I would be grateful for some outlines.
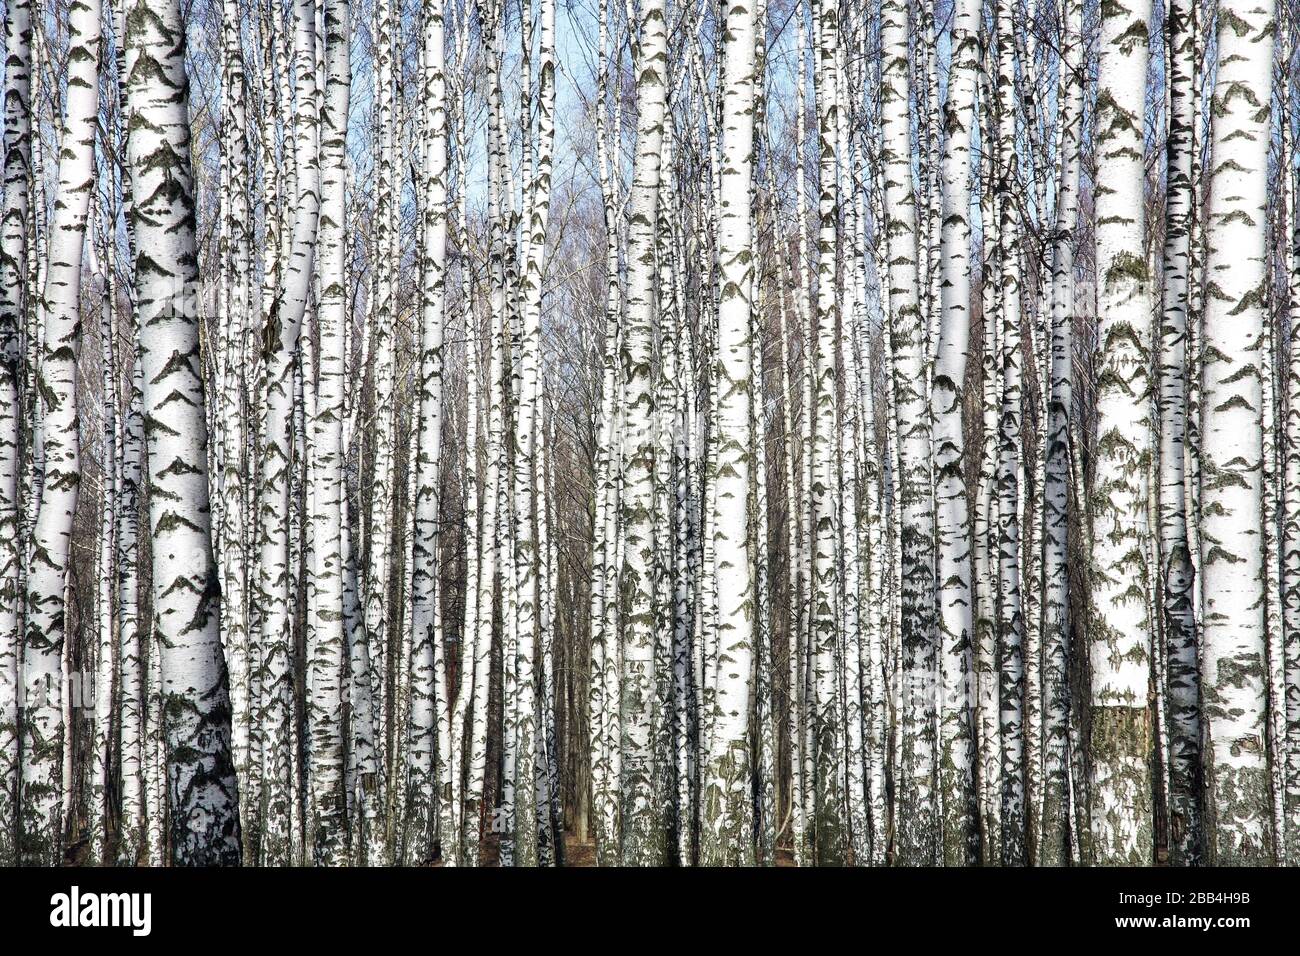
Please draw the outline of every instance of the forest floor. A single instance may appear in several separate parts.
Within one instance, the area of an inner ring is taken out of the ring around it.
[[[581,841],[572,831],[566,831],[564,835],[564,864],[568,867],[596,867],[596,850],[594,842]]]

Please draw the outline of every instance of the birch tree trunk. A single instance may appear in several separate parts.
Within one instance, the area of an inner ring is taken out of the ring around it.
[[[221,432],[220,513],[220,546],[217,557],[220,566],[222,630],[227,651],[232,709],[232,740],[236,773],[243,784],[251,772],[253,646],[251,641],[248,581],[248,520],[253,489],[245,479],[256,428],[245,428],[252,409],[246,400],[248,372],[252,278],[252,231],[248,185],[250,178],[247,127],[245,68],[241,38],[241,10],[238,0],[222,0],[223,113],[222,160],[222,252],[220,292],[223,310],[222,389],[217,402]],[[257,813],[257,802],[245,785],[241,802],[241,833],[246,845],[257,827],[248,817]]]
[[[234,865],[240,862],[238,799],[231,750],[230,708],[226,668],[219,636],[218,579],[211,546],[204,394],[199,362],[198,284],[183,20],[177,3],[136,0],[128,5],[125,45],[127,106],[130,114],[128,153],[135,193],[132,216],[137,252],[135,276],[140,328],[149,489],[154,624],[166,721],[168,813],[172,862],[178,865]]]
[[[536,475],[541,466],[537,456],[541,411],[540,367],[542,302],[550,201],[555,107],[554,0],[542,0],[538,65],[538,128],[532,159],[535,164],[534,178],[528,185],[529,211],[525,230],[527,252],[523,277],[522,338],[519,361],[520,382],[515,425],[515,581],[517,592],[517,684],[514,705],[518,710],[513,729],[516,753],[517,820],[515,838],[521,866],[538,863],[539,840],[549,829],[549,809],[540,798],[544,791],[536,756],[539,729],[538,684],[540,561],[538,538],[541,503],[534,493]]]
[[[883,0],[881,16],[882,74],[881,101],[888,247],[889,334],[894,356],[893,378],[899,438],[899,515],[902,551],[900,620],[903,658],[902,778],[899,782],[898,853],[900,862],[910,865],[929,865],[937,862],[940,823],[935,790],[935,729],[934,536],[934,508],[930,418],[925,385],[927,378],[926,322],[919,296],[917,198],[912,179],[912,152],[910,145],[907,7],[901,0]]]
[[[714,373],[719,383],[716,431],[715,498],[713,517],[715,576],[719,605],[717,614],[719,675],[713,702],[715,714],[702,776],[701,863],[714,866],[753,863],[749,728],[756,608],[754,564],[750,554],[749,496],[751,476],[751,436],[753,249],[753,221],[751,198],[754,163],[754,119],[756,75],[756,11],[750,0],[738,0],[727,7],[724,35],[723,102],[718,250],[720,294]]]
[[[979,66],[980,4],[975,0],[957,3],[951,38],[952,52],[944,123],[947,131],[942,164],[943,199],[940,263],[941,314],[931,403],[934,423],[938,623],[941,647],[940,666],[939,777],[943,798],[942,837],[943,863],[956,866],[972,863],[977,845],[971,698],[973,664],[971,639],[973,632],[969,501],[964,460],[963,405],[971,314],[971,230],[969,218],[975,90]]]
[[[264,605],[261,610],[262,690],[260,723],[266,735],[263,764],[265,818],[261,852],[266,865],[290,864],[296,784],[293,772],[293,716],[290,611],[296,599],[293,591],[289,515],[295,504],[289,490],[294,462],[291,431],[294,405],[294,361],[312,282],[319,213],[320,180],[318,158],[319,121],[316,115],[315,0],[295,0],[293,38],[296,107],[293,119],[293,145],[296,198],[285,269],[263,327],[263,360],[266,364],[266,389],[262,443],[260,504],[262,543],[260,561]]]
[[[495,29],[481,37],[488,64],[488,204],[489,360],[487,366],[487,406],[483,409],[486,465],[481,501],[482,521],[479,554],[474,684],[475,694],[471,740],[468,792],[480,814],[484,805],[489,724],[490,675],[493,653],[493,616],[502,559],[502,544],[508,533],[502,520],[503,406],[505,388],[504,349],[508,326],[504,266],[503,166],[505,162],[501,113],[501,66],[503,38]],[[477,863],[479,821],[469,820],[466,825],[474,832],[471,849]]]
[[[811,536],[811,609],[808,658],[811,669],[812,708],[806,712],[813,741],[805,759],[810,765],[814,860],[820,865],[843,865],[847,860],[849,835],[843,780],[843,722],[840,712],[839,665],[840,622],[837,614],[839,579],[837,542],[839,538],[838,467],[834,454],[838,445],[838,414],[835,376],[837,347],[836,232],[838,196],[836,162],[838,99],[837,70],[838,8],[831,0],[819,0],[815,13],[817,56],[815,95],[819,135],[819,181],[816,328],[812,367],[812,435],[810,460]]]
[[[810,729],[806,660],[810,656],[813,583],[812,579],[814,543],[812,476],[812,422],[814,414],[813,321],[809,300],[808,220],[806,194],[806,143],[807,35],[804,0],[797,0],[795,10],[797,59],[795,145],[795,169],[797,260],[793,271],[797,278],[794,296],[797,323],[803,338],[802,352],[803,380],[798,390],[801,410],[799,435],[801,488],[807,501],[800,504],[801,519],[794,528],[800,539],[800,548],[791,555],[796,564],[798,586],[790,636],[788,643],[790,714],[789,726],[791,772],[791,835],[795,865],[804,865],[813,855],[812,795]],[[787,390],[787,402],[794,397]]]
[[[1147,0],[1108,4],[1102,16],[1097,120],[1096,253],[1098,282],[1097,453],[1089,510],[1092,524],[1091,603],[1088,633],[1092,681],[1092,753],[1091,824],[1094,860],[1099,865],[1145,864],[1153,854],[1152,789],[1149,767],[1153,728],[1150,700],[1151,635],[1147,601],[1147,477],[1152,448],[1151,395],[1152,301],[1146,252],[1142,121],[1148,56],[1147,24],[1151,7]]]
[[[414,547],[414,628],[412,694],[411,790],[423,817],[417,819],[414,837],[408,833],[408,857],[413,863],[433,858],[434,840],[442,836],[444,856],[451,836],[450,791],[451,712],[448,706],[440,608],[439,565],[443,398],[443,354],[447,225],[447,111],[444,66],[444,4],[435,0],[424,7],[423,142],[423,261],[421,267],[421,351]]]
[[[486,707],[487,691],[480,676],[480,660],[485,668],[489,650],[480,648],[478,599],[480,591],[482,538],[480,534],[479,458],[479,367],[481,322],[467,293],[472,288],[470,269],[464,265],[459,273],[466,338],[465,359],[466,405],[464,429],[466,450],[463,469],[466,564],[465,606],[463,619],[458,688],[452,719],[452,769],[455,789],[454,818],[455,832],[446,861],[453,865],[478,866],[482,786],[477,776],[480,725],[485,723],[481,712]],[[467,173],[466,86],[462,81],[459,86],[454,143],[459,184],[455,204],[458,248],[465,250],[469,243],[465,182]],[[457,61],[464,63],[468,41],[468,27],[463,16],[457,30]]]
[[[24,403],[19,403],[23,376],[22,332],[30,304],[29,265],[29,180],[31,176],[31,25],[29,0],[17,0],[5,8],[6,68],[4,95],[3,211],[0,215],[0,865],[10,866],[18,864],[20,654],[23,607],[22,581],[21,446]]]
[[[1286,828],[1285,861],[1287,865],[1300,865],[1300,228],[1297,216],[1297,186],[1294,165],[1294,141],[1292,137],[1292,154],[1284,153],[1285,231],[1288,302],[1287,316],[1291,330],[1285,380],[1286,412],[1284,421],[1283,504],[1282,546],[1284,651],[1286,666],[1285,714],[1286,718]],[[1298,78],[1292,70],[1287,76],[1285,97],[1287,102],[1294,102]],[[1288,20],[1294,27],[1296,20],[1293,14]]]
[[[125,404],[120,440],[120,480],[117,581],[120,701],[119,726],[119,766],[122,779],[121,828],[119,839],[119,859],[135,865],[149,845],[145,802],[146,756],[145,631],[139,604],[139,513],[144,444],[144,426],[142,404],[142,369],[138,345],[131,349],[132,372],[128,399]],[[132,340],[137,341],[138,315],[132,301]]]
[[[997,495],[998,499],[997,548],[999,570],[998,615],[1001,741],[1002,747],[1002,864],[1025,865],[1027,832],[1025,696],[1026,646],[1026,620],[1022,600],[1021,542],[1023,359],[1022,339],[1021,224],[1016,192],[1020,173],[1017,152],[1015,32],[1012,3],[1003,0],[997,4],[997,107],[999,131],[997,165],[1000,273],[997,278],[999,300],[1001,388],[998,433]]]
[[[1274,861],[1267,740],[1263,545],[1260,533],[1263,503],[1262,365],[1268,272],[1265,226],[1268,206],[1269,94],[1272,79],[1273,3],[1223,0],[1218,11],[1218,67],[1212,101],[1203,356],[1201,425],[1202,647],[1202,685],[1208,745],[1204,757],[1206,792],[1206,862],[1215,865],[1260,865]]]
[[[34,865],[57,865],[62,862],[63,818],[69,780],[64,780],[65,734],[63,703],[70,689],[63,673],[67,575],[73,525],[80,487],[80,451],[78,431],[77,363],[81,344],[80,307],[83,249],[91,198],[95,185],[94,146],[97,125],[100,12],[98,0],[71,9],[68,22],[68,85],[45,282],[38,308],[43,322],[39,376],[41,402],[40,445],[43,462],[39,499],[27,561],[27,589],[22,656],[22,689],[24,708],[22,725],[21,836],[23,862]]]
[[[134,289],[135,235],[130,213],[133,189],[128,158],[125,51],[126,5],[120,0],[114,7],[115,54],[117,63],[116,106],[113,131],[125,218],[127,257],[121,265],[128,280],[127,296],[130,306],[130,376],[127,397],[120,420],[118,451],[119,495],[117,541],[118,656],[120,677],[119,766],[122,782],[118,856],[121,861],[135,866],[160,854],[162,848],[150,839],[155,829],[162,827],[149,819],[147,802],[151,763],[147,752],[149,699],[146,666],[148,656],[146,630],[140,606],[140,493],[144,459],[143,373],[139,343],[140,318]],[[119,256],[114,242],[114,263]]]
[[[1167,24],[1169,55],[1169,108],[1166,169],[1166,233],[1164,253],[1164,300],[1160,331],[1159,397],[1160,417],[1160,540],[1164,630],[1167,659],[1166,716],[1169,739],[1170,850],[1173,861],[1189,865],[1199,862],[1201,854],[1200,788],[1200,718],[1198,658],[1193,597],[1193,573],[1187,528],[1185,472],[1188,292],[1190,277],[1191,230],[1194,198],[1192,178],[1193,76],[1195,70],[1192,8],[1188,0],[1175,0],[1170,4]]]
[[[103,280],[99,320],[101,364],[100,375],[100,490],[96,566],[99,575],[95,597],[94,692],[88,778],[87,824],[89,848],[87,861],[97,866],[106,863],[109,828],[110,769],[114,754],[110,743],[118,694],[117,682],[116,541],[118,496],[117,421],[118,390],[116,360],[116,289],[115,262],[109,250],[109,236],[116,236],[117,206],[115,194],[110,186],[109,197],[97,194],[91,226],[95,253]]]
[[[980,213],[982,238],[981,299],[983,328],[981,370],[981,442],[975,515],[973,524],[975,589],[975,655],[981,825],[982,861],[987,865],[1001,860],[1001,735],[997,657],[997,602],[1000,577],[995,552],[998,512],[995,491],[1000,380],[998,283],[993,280],[1000,260],[1000,224],[996,209],[994,161],[998,137],[995,121],[991,78],[987,69],[981,71],[979,94],[981,105],[980,141],[990,146],[981,149],[980,182]]]
[[[314,622],[308,639],[310,756],[309,781],[313,815],[310,843],[316,865],[339,865],[348,861],[343,725],[343,687],[345,679],[344,582],[342,526],[347,517],[344,508],[343,395],[346,361],[344,324],[348,322],[345,282],[346,142],[350,87],[350,13],[348,0],[327,0],[324,11],[326,71],[320,145],[321,185],[319,227],[320,256],[318,266],[320,293],[317,320],[320,348],[315,412],[312,418],[314,519],[310,560]]]
[[[629,195],[627,299],[621,354],[626,411],[619,439],[622,454],[623,486],[620,514],[626,542],[619,571],[622,678],[620,696],[620,753],[621,858],[624,865],[658,865],[665,853],[656,780],[655,745],[663,715],[655,678],[654,596],[651,586],[651,571],[657,530],[653,508],[654,442],[648,423],[654,422],[651,378],[656,282],[654,253],[668,75],[666,7],[663,0],[645,0],[639,12],[635,62],[638,113],[632,187]]]
[[[1061,116],[1060,175],[1056,211],[1056,231],[1052,247],[1050,388],[1045,438],[1043,521],[1043,767],[1041,829],[1037,852],[1037,865],[1049,866],[1067,863],[1069,780],[1068,752],[1070,631],[1069,554],[1070,423],[1073,401],[1074,244],[1077,240],[1083,99],[1082,63],[1083,11],[1081,0],[1072,0],[1066,5],[1062,57],[1064,100]]]
[[[596,462],[593,528],[592,632],[590,713],[593,738],[597,741],[592,762],[593,796],[598,863],[613,866],[620,857],[618,814],[620,780],[618,753],[621,719],[616,701],[620,699],[621,651],[618,628],[620,606],[617,592],[621,455],[616,444],[622,410],[621,339],[623,308],[620,280],[619,175],[613,167],[611,141],[619,141],[621,109],[614,112],[613,136],[608,133],[608,106],[602,94],[595,116],[597,159],[604,210],[605,256],[605,318],[600,416],[600,441]],[[599,4],[599,48],[598,85],[602,91],[608,87],[610,66],[607,0]]]

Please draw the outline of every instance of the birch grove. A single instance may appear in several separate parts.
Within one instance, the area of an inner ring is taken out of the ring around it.
[[[411,0],[12,0],[5,6],[3,197],[0,203],[0,864],[166,866],[918,866],[1267,865],[1300,863],[1300,97],[1300,7],[1271,0],[846,0]]]

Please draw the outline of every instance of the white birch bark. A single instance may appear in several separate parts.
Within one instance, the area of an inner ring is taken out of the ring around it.
[[[1300,865],[1300,228],[1297,224],[1297,188],[1294,164],[1294,142],[1292,138],[1291,152],[1283,151],[1284,233],[1280,240],[1286,244],[1287,316],[1291,329],[1285,377],[1286,410],[1284,419],[1283,448],[1282,590],[1284,631],[1286,748],[1285,786],[1286,837],[1284,862],[1288,865]],[[1285,95],[1288,103],[1294,100],[1297,79],[1295,72],[1287,75]],[[1294,27],[1296,20],[1293,16],[1287,19]]]
[[[145,693],[144,656],[145,629],[139,606],[139,509],[144,447],[144,425],[142,403],[143,380],[138,345],[131,350],[132,371],[129,393],[123,412],[119,446],[120,474],[117,544],[117,582],[120,701],[119,706],[119,764],[122,781],[119,858],[129,864],[137,864],[148,843],[144,787],[145,771],[145,725],[147,702]],[[132,301],[131,340],[137,339],[138,317]]]
[[[971,697],[973,666],[973,601],[969,501],[964,460],[963,405],[971,315],[971,228],[969,220],[972,149],[978,57],[980,8],[976,0],[957,3],[951,37],[951,56],[944,124],[947,132],[943,153],[942,176],[943,189],[940,264],[940,321],[931,401],[934,426],[936,573],[940,653],[939,777],[943,798],[942,833],[943,861],[947,866],[972,863],[977,843]]]
[[[1202,686],[1207,745],[1204,757],[1206,789],[1206,862],[1217,865],[1267,864],[1274,860],[1267,744],[1263,545],[1260,530],[1263,513],[1262,356],[1266,316],[1269,122],[1267,112],[1272,75],[1273,5],[1269,0],[1225,1],[1219,6],[1217,42],[1219,61],[1212,101],[1202,366],[1201,450],[1202,622]]]
[[[1174,862],[1191,865],[1199,862],[1201,837],[1199,771],[1200,757],[1200,715],[1197,644],[1192,585],[1193,573],[1188,538],[1185,488],[1188,293],[1190,278],[1191,227],[1193,211],[1192,154],[1194,47],[1192,5],[1184,0],[1175,0],[1170,5],[1166,28],[1168,34],[1169,88],[1166,183],[1166,235],[1164,251],[1164,299],[1159,341],[1160,471],[1159,490],[1163,628],[1167,658],[1165,715],[1169,744],[1170,853]]]
[[[884,0],[881,13],[883,154],[888,242],[889,334],[894,355],[893,379],[899,440],[899,513],[901,542],[900,619],[903,660],[902,778],[899,782],[898,851],[900,861],[912,866],[937,862],[939,825],[935,777],[935,730],[934,511],[930,416],[925,385],[928,374],[926,320],[920,301],[918,202],[912,179],[909,114],[908,49],[909,20],[905,4],[897,0]]]
[[[1078,73],[1082,58],[1082,2],[1073,0],[1066,5],[1062,52],[1063,94],[1056,221],[1052,252],[1050,386],[1045,437],[1044,488],[1042,511],[1043,533],[1043,765],[1038,865],[1060,865],[1067,862],[1068,786],[1069,658],[1070,654],[1068,561],[1070,477],[1070,421],[1073,399],[1074,245],[1078,229],[1083,83]]]
[[[611,727],[618,726],[606,676],[618,671],[617,637],[609,627],[607,609],[617,606],[612,591],[614,537],[609,532],[614,526],[617,504],[613,444],[617,399],[618,335],[621,317],[621,292],[619,282],[619,256],[615,198],[607,129],[607,106],[603,92],[607,88],[609,63],[608,0],[600,0],[598,15],[598,88],[603,91],[595,108],[595,134],[598,172],[603,202],[605,234],[605,320],[598,432],[600,439],[595,456],[590,618],[591,638],[588,713],[592,744],[591,766],[594,833],[599,865],[611,865],[617,860],[617,785],[612,762]]]
[[[474,650],[474,700],[467,789],[467,798],[481,815],[485,801],[489,690],[493,637],[493,609],[501,572],[503,543],[508,531],[502,528],[503,404],[506,387],[503,351],[508,328],[504,280],[504,246],[502,204],[504,150],[501,111],[501,86],[502,32],[495,27],[481,37],[488,64],[488,219],[490,232],[488,255],[489,309],[489,332],[487,374],[487,405],[482,411],[486,466],[481,499],[482,521],[479,548],[476,632]],[[477,863],[480,820],[467,819],[467,862]]]
[[[555,12],[553,0],[541,0],[537,89],[538,117],[537,131],[531,156],[534,177],[528,185],[528,216],[525,224],[526,256],[523,276],[518,398],[515,423],[514,502],[516,516],[514,573],[517,596],[517,682],[514,702],[517,715],[512,728],[516,757],[514,785],[517,789],[515,838],[519,865],[537,864],[539,839],[548,825],[549,808],[539,803],[539,774],[545,770],[536,763],[537,734],[540,560],[537,541],[540,502],[534,492],[537,469],[537,436],[541,414],[541,327],[543,288],[550,203],[555,102]]]
[[[229,671],[232,708],[232,736],[236,774],[243,783],[250,772],[252,705],[250,694],[253,662],[248,601],[248,516],[252,490],[246,480],[251,435],[245,426],[251,410],[245,402],[250,320],[252,269],[250,212],[245,71],[240,29],[241,12],[238,0],[223,0],[222,7],[222,151],[221,292],[223,328],[221,392],[216,403],[221,431],[220,512],[220,547],[217,552],[221,575],[222,630]],[[246,789],[241,804],[241,832],[246,842],[256,827],[248,819],[257,810]]]
[[[464,321],[466,401],[464,429],[466,451],[463,468],[466,563],[465,607],[463,617],[458,687],[451,720],[454,834],[450,844],[444,842],[444,858],[449,865],[479,865],[479,836],[482,790],[472,777],[479,746],[477,739],[488,694],[479,677],[479,660],[485,653],[478,648],[478,605],[481,551],[479,489],[479,366],[481,325],[470,298],[471,280],[469,264],[465,262],[458,273]],[[457,85],[458,92],[453,145],[459,185],[455,201],[457,245],[463,253],[469,245],[466,190],[467,156],[466,84],[461,80]],[[456,37],[457,63],[465,63],[468,49],[468,29],[464,15],[459,19]]]
[[[100,478],[96,566],[98,574],[95,590],[95,623],[93,705],[88,777],[88,863],[101,866],[106,860],[110,809],[109,805],[110,769],[113,758],[110,737],[117,700],[116,596],[117,464],[116,444],[118,395],[115,344],[117,326],[115,265],[108,249],[108,235],[116,235],[116,199],[97,193],[91,220],[98,270],[102,276],[99,333],[101,358],[100,381]]]
[[[718,683],[713,699],[714,717],[702,778],[701,862],[706,865],[735,865],[753,861],[749,723],[753,676],[756,598],[748,512],[753,441],[764,438],[751,435],[753,250],[753,218],[750,200],[754,166],[754,142],[756,10],[750,0],[739,0],[728,5],[724,31],[723,102],[718,250],[720,292],[714,372],[719,386],[716,427],[715,495],[712,526],[717,594]]]
[[[262,526],[260,565],[264,605],[261,611],[262,696],[259,721],[267,737],[263,753],[264,809],[261,861],[269,866],[290,864],[294,830],[292,822],[298,786],[293,771],[293,719],[290,611],[294,604],[289,517],[296,505],[290,491],[293,468],[294,362],[314,272],[319,211],[319,119],[316,114],[315,29],[315,0],[296,0],[293,13],[294,82],[297,100],[292,125],[296,195],[292,226],[285,238],[288,249],[284,272],[263,327],[263,359],[266,364],[266,390],[262,437],[260,506]]]
[[[30,304],[29,265],[29,180],[31,176],[31,21],[29,0],[18,0],[7,5],[5,23],[6,69],[4,89],[3,212],[0,216],[0,866],[18,864],[20,652],[23,603],[22,585],[21,442],[24,427],[20,399],[23,375],[22,334]]]
[[[755,665],[753,716],[757,741],[751,761],[751,788],[756,792],[749,801],[756,819],[750,830],[756,834],[756,855],[766,867],[776,864],[777,821],[776,816],[776,750],[777,728],[773,695],[772,615],[769,564],[769,520],[767,488],[766,419],[764,412],[766,390],[762,328],[758,320],[763,312],[762,286],[758,278],[765,273],[762,246],[755,248],[751,374],[755,397],[751,404],[751,429],[754,462],[749,506],[752,514],[751,547],[755,593],[754,609]],[[766,23],[765,5],[759,2],[758,23]],[[758,56],[756,69],[761,77],[765,57]]]
[[[975,635],[976,705],[979,751],[979,797],[983,862],[987,865],[1001,861],[1001,735],[997,655],[997,601],[1000,576],[995,555],[998,512],[995,490],[1000,379],[998,284],[993,277],[1000,273],[1000,225],[996,207],[994,167],[997,139],[990,71],[983,69],[980,78],[980,211],[982,246],[981,280],[982,344],[981,371],[981,442],[974,521]]]
[[[316,865],[339,865],[348,861],[344,764],[343,690],[346,677],[345,666],[343,522],[347,519],[344,507],[343,393],[346,363],[344,325],[348,321],[344,263],[346,234],[346,141],[350,86],[350,14],[348,0],[329,0],[324,7],[325,79],[320,145],[321,180],[318,273],[320,288],[317,318],[320,352],[312,428],[313,517],[310,556],[311,597],[314,607],[307,649],[310,751],[309,786],[313,815],[309,840]]]
[[[1098,282],[1097,447],[1094,481],[1090,493],[1091,536],[1089,650],[1092,679],[1092,727],[1091,848],[1095,864],[1144,864],[1153,854],[1152,787],[1148,764],[1153,732],[1149,688],[1152,641],[1147,601],[1148,463],[1153,452],[1151,410],[1152,295],[1145,245],[1143,126],[1150,4],[1145,0],[1108,4],[1102,16],[1097,121],[1096,254]]]
[[[439,565],[443,402],[443,355],[447,226],[447,178],[448,166],[444,4],[435,0],[424,7],[423,59],[423,260],[421,266],[421,350],[414,544],[414,643],[412,651],[412,731],[411,754],[412,794],[423,817],[417,821],[414,839],[408,832],[408,857],[414,862],[433,857],[434,841],[441,836],[444,855],[452,834],[450,795],[451,712],[448,706],[440,608]]]
[[[22,654],[22,777],[20,786],[22,860],[33,865],[57,865],[62,862],[63,818],[69,780],[63,779],[65,750],[64,697],[70,692],[62,674],[66,620],[65,591],[74,516],[80,487],[80,452],[78,430],[77,362],[80,351],[80,298],[84,239],[95,180],[94,157],[99,85],[100,12],[98,0],[71,9],[68,22],[68,80],[54,211],[50,225],[49,258],[39,307],[43,323],[38,387],[43,408],[39,437],[43,462],[39,498],[27,560],[27,587]]]
[[[812,809],[813,857],[818,865],[841,865],[847,860],[849,833],[843,787],[843,722],[840,712],[837,597],[839,578],[837,541],[839,537],[838,466],[834,459],[838,441],[838,410],[835,378],[837,349],[836,228],[838,197],[836,159],[838,99],[837,74],[838,9],[834,3],[823,0],[815,7],[815,39],[817,54],[815,95],[819,134],[819,181],[816,328],[812,367],[810,483],[812,518],[810,525],[812,562],[810,585],[812,603],[808,637],[813,707],[806,712],[813,743],[804,760],[812,762],[808,779]]]
[[[789,665],[788,682],[791,701],[788,727],[791,755],[791,835],[795,865],[804,865],[812,856],[813,823],[811,809],[813,783],[809,769],[812,759],[810,737],[812,722],[809,718],[811,701],[807,691],[807,661],[810,656],[813,582],[812,577],[814,543],[811,478],[815,375],[812,364],[814,321],[809,300],[810,279],[809,274],[806,166],[807,88],[807,32],[804,0],[798,0],[795,11],[797,60],[795,144],[795,203],[797,250],[795,302],[797,323],[803,340],[802,357],[803,380],[799,389],[801,414],[799,436],[801,489],[806,500],[798,510],[803,519],[796,528],[801,544],[796,558],[799,584],[796,609],[788,647]]]
[[[131,866],[154,858],[162,848],[151,843],[151,822],[148,818],[147,796],[150,762],[147,758],[148,683],[146,677],[146,628],[140,606],[140,495],[144,455],[143,374],[139,344],[139,314],[134,287],[135,235],[130,213],[133,186],[127,155],[127,117],[125,79],[125,2],[117,2],[113,10],[118,76],[114,131],[127,239],[127,257],[121,269],[128,278],[127,296],[130,302],[130,375],[128,393],[120,419],[118,450],[119,492],[117,542],[118,661],[120,674],[119,733],[119,766],[122,782],[118,857]],[[119,248],[113,243],[115,264]]]
[[[652,332],[657,288],[654,255],[668,74],[666,6],[662,0],[644,0],[638,15],[639,36],[635,51],[637,102],[636,146],[629,200],[627,244],[627,300],[621,351],[622,380],[626,404],[618,441],[622,458],[623,483],[619,522],[627,541],[619,564],[620,640],[622,658],[620,698],[620,760],[621,860],[624,865],[656,865],[664,859],[665,845],[660,825],[662,811],[656,791],[655,743],[663,713],[654,673],[655,641],[653,631],[655,596],[651,589],[651,570],[657,530],[653,510],[654,445],[648,424],[654,421],[651,384]]]
[[[229,695],[219,632],[218,578],[211,547],[203,386],[199,368],[198,285],[183,24],[178,4],[135,1],[127,7],[125,45],[127,106],[131,119],[127,149],[134,189],[132,216],[137,252],[135,276],[140,323],[144,414],[148,457],[154,624],[162,706],[166,713],[168,815],[172,863],[179,865],[237,864],[240,860],[238,801],[231,751]]]
[[[996,492],[998,498],[997,551],[999,568],[998,617],[1002,773],[1001,847],[1003,865],[1023,865],[1026,861],[1026,745],[1025,716],[1026,628],[1021,586],[1022,408],[1023,391],[1021,222],[1016,193],[1018,179],[1017,130],[1013,11],[1009,0],[997,4],[997,73],[998,155],[996,161],[999,232],[998,318],[1000,325],[1000,398]]]
[[[380,771],[375,779],[377,805],[388,806],[390,755],[390,702],[388,672],[390,660],[389,603],[393,558],[393,513],[396,496],[395,459],[395,331],[394,286],[396,222],[394,68],[394,14],[391,0],[375,4],[372,64],[376,89],[374,93],[375,225],[371,249],[373,301],[367,317],[371,348],[371,376],[370,413],[373,420],[370,471],[372,491],[364,505],[367,513],[364,586],[364,629],[370,657],[370,683],[373,700],[374,747]],[[385,833],[376,833],[381,845],[387,845]]]

